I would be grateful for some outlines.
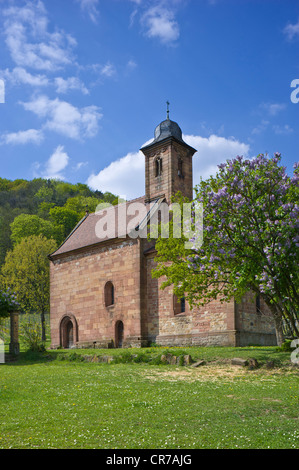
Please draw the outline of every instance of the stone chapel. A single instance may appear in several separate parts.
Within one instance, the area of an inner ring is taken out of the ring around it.
[[[238,305],[234,300],[223,304],[215,299],[204,306],[191,310],[184,298],[178,299],[174,296],[171,287],[161,290],[162,279],[153,279],[151,273],[155,265],[155,246],[145,238],[138,236],[138,229],[146,226],[162,202],[170,204],[170,198],[179,191],[191,200],[193,194],[192,159],[196,150],[183,141],[181,128],[168,117],[155,128],[154,141],[140,149],[145,156],[145,195],[137,199],[106,208],[94,213],[87,213],[57,250],[50,255],[50,319],[52,348],[91,347],[100,348],[141,347],[154,343],[167,346],[185,346],[189,345],[216,346],[276,345],[276,337],[273,323],[264,303],[248,293]],[[146,210],[138,216],[129,210],[131,202],[142,205]],[[106,231],[102,237],[97,227],[103,227],[104,218],[112,224],[114,230]],[[132,229],[137,232],[137,236],[132,237]]]

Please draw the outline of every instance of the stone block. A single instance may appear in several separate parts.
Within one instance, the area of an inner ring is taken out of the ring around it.
[[[257,369],[259,366],[258,361],[256,359],[252,358],[251,357],[248,361],[248,368],[251,370]]]
[[[192,361],[191,355],[184,355],[184,365],[189,365],[193,362]]]
[[[246,359],[240,358],[234,358],[231,360],[231,364],[234,365],[243,366],[243,367],[248,365],[248,361]]]
[[[192,364],[191,363],[191,367],[195,367],[193,368],[199,367],[203,365],[205,365],[205,361],[204,360],[200,360],[196,362]]]

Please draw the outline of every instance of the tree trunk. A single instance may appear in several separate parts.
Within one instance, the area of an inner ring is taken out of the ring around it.
[[[272,303],[270,298],[266,296],[263,296],[265,302],[269,308],[272,314],[274,321],[275,328],[276,334],[277,345],[280,346],[282,345],[284,341],[283,324],[283,319],[282,314],[278,306]]]
[[[45,317],[44,310],[42,310],[41,315],[41,319],[42,335],[42,341],[46,342],[46,332],[45,321]]]
[[[277,345],[280,346],[282,345],[284,341],[284,337],[282,325],[282,319],[276,312],[274,315],[274,320],[276,333]]]

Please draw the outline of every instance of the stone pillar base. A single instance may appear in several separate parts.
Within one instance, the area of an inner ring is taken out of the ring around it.
[[[20,347],[18,342],[11,342],[9,345],[9,353],[13,355],[18,355],[20,351]]]
[[[19,354],[20,350],[18,338],[19,339],[18,335],[19,333],[19,313],[17,312],[12,312],[10,315],[10,336],[9,353],[13,355],[15,355]]]

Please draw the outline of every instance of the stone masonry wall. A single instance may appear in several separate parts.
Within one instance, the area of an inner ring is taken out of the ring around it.
[[[274,323],[269,309],[262,299],[260,301],[260,308],[258,312],[256,305],[256,296],[252,293],[248,292],[242,299],[240,303],[236,304],[236,327],[238,331],[238,336],[237,345],[242,346],[259,344],[264,345],[277,345]]]
[[[152,279],[151,272],[155,265],[154,255],[147,256],[147,310],[148,340],[163,345],[229,345],[234,346],[236,335],[234,317],[234,302],[223,304],[217,301],[213,301],[205,306],[191,310],[186,302],[185,313],[175,314],[173,293],[171,287],[161,290],[162,279]]]
[[[108,342],[115,339],[115,324],[120,319],[124,325],[124,341],[134,341],[140,339],[140,300],[139,252],[138,241],[130,239],[103,244],[92,249],[62,256],[50,263],[51,289],[51,303],[50,310],[52,346],[56,347],[60,345],[60,323],[65,315],[73,315],[77,321],[78,329],[78,340],[80,344],[94,342]],[[105,307],[104,288],[107,281],[111,281],[114,286],[114,294],[115,300],[113,306]]]
[[[147,199],[152,199],[164,194],[168,202],[170,202],[171,196],[175,194],[179,191],[190,199],[192,199],[193,192],[192,175],[192,156],[186,147],[176,142],[167,142],[165,143],[156,144],[151,150],[146,151],[145,164],[146,196]],[[156,176],[156,158],[162,158],[162,175]],[[178,175],[179,165],[179,158],[182,158],[182,170],[183,172],[181,176]]]

